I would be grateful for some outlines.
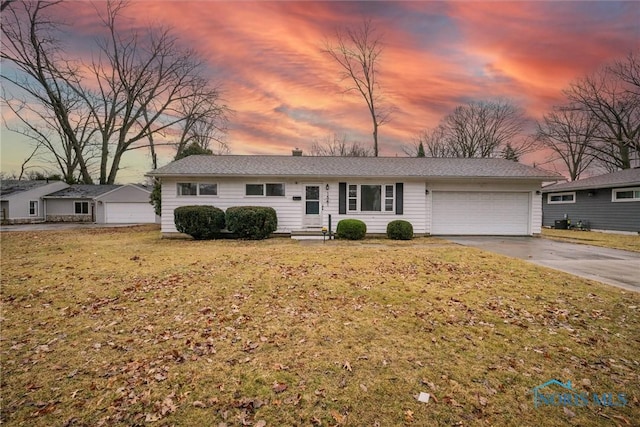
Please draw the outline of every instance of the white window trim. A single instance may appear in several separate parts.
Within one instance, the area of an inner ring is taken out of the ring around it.
[[[245,184],[245,192],[244,197],[253,198],[263,198],[267,197],[272,198],[281,198],[286,197],[286,184],[283,182],[274,182],[258,183],[250,182]],[[267,185],[283,185],[284,194],[280,196],[271,196],[267,195]],[[248,195],[246,191],[248,185],[262,185],[262,195]]]
[[[630,188],[616,188],[612,189],[612,202],[618,203],[631,202],[639,202],[640,198],[635,197],[635,192],[636,192],[640,191],[640,187],[632,187]],[[634,192],[634,197],[630,199],[618,199],[617,196],[617,192],[627,192],[625,191],[630,191]]]
[[[374,214],[378,214],[395,215],[396,207],[396,188],[394,183],[384,183],[380,184],[376,183],[347,183],[346,196],[347,212],[351,213]],[[361,186],[381,186],[381,210],[377,211],[363,211],[361,208]],[[356,210],[350,209],[349,199],[355,199],[349,195],[349,186],[356,185]],[[386,197],[386,186],[391,186],[393,190],[393,197],[391,198]],[[386,210],[386,199],[392,199],[392,210]]]
[[[218,197],[219,191],[219,184],[216,182],[186,182],[176,182],[176,196],[179,197],[186,197],[184,198],[191,197]],[[192,184],[196,186],[196,195],[185,195],[179,194],[179,188],[181,184]],[[200,185],[216,185],[216,195],[204,195],[200,194]]]
[[[29,202],[29,206],[28,210],[29,216],[38,216],[39,214],[39,201],[37,200],[30,200]],[[35,209],[35,213],[31,214],[31,209],[32,203],[34,203]]]
[[[561,193],[548,193],[547,198],[547,204],[571,204],[576,202],[576,192],[563,192]],[[571,195],[573,196],[573,200],[569,201],[553,201],[551,200],[552,196],[564,196],[567,195]]]
[[[89,201],[84,201],[78,200],[80,201],[74,201],[74,215],[88,215],[90,214],[90,210]],[[79,204],[84,204],[86,203],[87,205],[87,213],[76,213],[76,206]]]

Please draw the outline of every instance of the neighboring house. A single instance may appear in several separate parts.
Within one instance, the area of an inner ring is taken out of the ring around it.
[[[43,201],[43,196],[50,193],[60,190],[69,186],[69,185],[61,181],[33,180],[34,181],[11,180],[2,180],[0,183],[0,217],[3,224],[11,224],[41,222],[45,221],[46,213]]]
[[[587,222],[592,230],[640,232],[640,167],[573,181],[555,184],[543,188],[543,226],[555,226],[555,221],[568,218],[574,225],[578,221]]]
[[[230,206],[255,205],[274,207],[278,216],[278,233],[293,234],[308,231],[319,232],[322,226],[329,226],[329,216],[332,230],[342,218],[358,218],[366,223],[368,233],[385,233],[388,222],[398,219],[410,221],[416,235],[531,235],[541,233],[541,182],[559,180],[561,176],[503,159],[375,157],[251,156],[214,156],[200,155],[184,158],[148,173],[162,181],[162,204],[161,227],[163,235],[169,236],[177,233],[174,223],[174,208],[186,205],[213,205],[224,210]]]
[[[49,194],[44,197],[46,205],[46,221],[51,222],[85,222],[108,223],[156,223],[156,216],[153,210],[153,206],[149,203],[150,190],[137,185],[130,184],[128,185],[73,185],[59,191]]]

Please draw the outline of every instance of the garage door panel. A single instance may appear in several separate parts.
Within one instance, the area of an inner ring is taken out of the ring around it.
[[[105,204],[105,210],[106,216],[105,221],[108,223],[155,223],[155,213],[153,209],[153,206],[146,202],[132,203],[118,203],[112,202]]]
[[[519,192],[436,192],[432,195],[432,234],[505,235],[524,235],[529,234],[529,193]]]

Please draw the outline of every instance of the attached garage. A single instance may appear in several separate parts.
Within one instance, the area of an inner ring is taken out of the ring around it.
[[[138,203],[134,202],[107,202],[105,205],[105,223],[155,223],[155,214],[152,205],[147,202]]]
[[[526,192],[443,191],[434,191],[432,197],[432,234],[437,235],[527,235],[531,234],[529,225],[531,221],[530,193]]]

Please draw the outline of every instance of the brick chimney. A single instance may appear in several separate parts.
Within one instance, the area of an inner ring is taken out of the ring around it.
[[[303,151],[300,149],[296,147],[296,148],[292,150],[292,155],[298,157],[303,155]]]

